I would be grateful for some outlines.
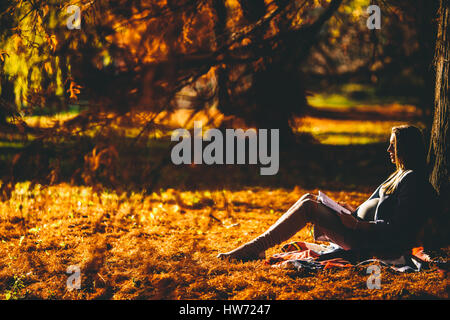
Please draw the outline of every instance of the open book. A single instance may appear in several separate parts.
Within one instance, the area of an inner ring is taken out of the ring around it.
[[[351,212],[347,209],[343,207],[330,198],[324,193],[320,191],[319,190],[318,201],[320,202],[331,209],[340,213],[351,214]]]

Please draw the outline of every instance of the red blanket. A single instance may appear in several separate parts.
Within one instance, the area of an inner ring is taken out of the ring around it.
[[[427,263],[431,261],[430,257],[424,253],[423,248],[414,248],[410,253],[391,259],[380,259],[376,258],[368,259],[361,259],[352,252],[343,250],[336,245],[331,243],[327,246],[304,242],[293,242],[286,245],[282,248],[283,252],[274,255],[264,262],[275,267],[285,267],[299,269],[319,269],[353,267],[353,266],[376,261],[391,267],[396,270],[401,272],[414,271],[420,271]]]

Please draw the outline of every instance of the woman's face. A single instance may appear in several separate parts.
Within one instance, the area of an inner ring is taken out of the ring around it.
[[[390,137],[390,143],[388,148],[387,151],[389,154],[391,162],[394,164],[396,163],[395,148],[395,136],[393,132]]]

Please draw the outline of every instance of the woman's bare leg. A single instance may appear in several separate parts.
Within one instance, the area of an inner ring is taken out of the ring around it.
[[[256,238],[234,250],[226,253],[220,253],[217,258],[229,258],[246,261],[253,260],[263,257],[265,250],[290,238],[305,226],[307,222],[309,222],[314,215],[315,208],[316,210],[319,203],[314,200],[316,195],[307,194],[303,196],[265,232]]]

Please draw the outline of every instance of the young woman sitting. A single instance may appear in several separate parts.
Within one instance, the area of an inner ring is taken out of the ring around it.
[[[374,253],[403,252],[415,246],[418,233],[432,210],[435,199],[435,192],[427,178],[426,161],[426,153],[422,133],[417,127],[404,125],[392,128],[388,150],[391,162],[396,165],[396,170],[382,183],[369,198],[356,209],[345,203],[339,203],[352,212],[351,215],[337,212],[317,201],[317,195],[305,194],[264,233],[247,243],[229,252],[219,254],[218,258],[222,259],[226,258],[247,261],[264,258],[266,250],[289,239],[308,223],[314,224],[314,236],[316,240],[333,242],[346,250],[356,250]]]

